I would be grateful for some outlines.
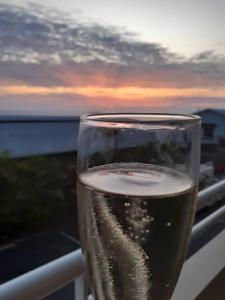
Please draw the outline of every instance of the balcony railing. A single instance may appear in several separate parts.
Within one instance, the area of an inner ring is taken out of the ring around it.
[[[0,300],[32,300],[41,299],[49,295],[64,286],[70,282],[74,281],[75,285],[75,291],[74,295],[76,300],[85,300],[88,298],[85,277],[85,268],[81,253],[81,250],[77,250],[42,266],[36,269],[5,283],[0,286]],[[186,260],[176,289],[172,300],[187,300],[194,299],[213,279],[225,266],[225,229],[193,255]],[[209,205],[225,195],[225,179],[215,184],[200,192],[198,196],[198,210],[206,204]],[[193,227],[192,235],[192,239],[196,239],[219,219],[225,215],[225,204]]]

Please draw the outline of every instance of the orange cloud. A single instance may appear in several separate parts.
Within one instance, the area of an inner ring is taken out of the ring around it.
[[[0,86],[0,95],[42,95],[40,96],[48,95],[78,95],[92,98],[108,98],[118,100],[126,100],[130,102],[138,100],[148,100],[154,98],[160,98],[183,97],[210,97],[225,98],[225,88],[159,88],[137,87],[133,86],[123,87],[101,87],[97,86],[69,87],[63,86],[47,87],[39,86],[17,85],[13,85],[11,86]]]

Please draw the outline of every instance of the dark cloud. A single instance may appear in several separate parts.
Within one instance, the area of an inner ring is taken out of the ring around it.
[[[13,61],[27,63],[40,63],[42,62],[55,63],[100,61],[110,63],[124,64],[141,63],[146,63],[157,66],[168,62],[176,57],[165,48],[155,43],[146,43],[137,41],[135,35],[118,28],[111,26],[105,26],[95,23],[84,21],[77,14],[76,18],[70,19],[55,11],[52,16],[52,12],[44,10],[37,6],[33,9],[0,5],[0,42],[1,52],[0,57],[1,61]]]
[[[12,62],[2,61],[4,62],[0,62],[0,85],[2,80],[11,84],[14,83],[25,83],[30,85],[49,86],[61,85],[64,81],[60,78],[58,76],[61,70],[61,66],[52,64],[40,63],[36,64],[19,62],[18,61]]]
[[[207,85],[218,86],[224,85],[225,75],[225,59],[211,51],[206,51],[188,59],[171,52],[166,48],[158,44],[138,41],[138,36],[123,29],[91,22],[85,19],[78,13],[72,17],[53,10],[49,10],[36,5],[25,7],[12,6],[0,4],[0,80],[7,80],[13,82],[24,82],[28,84],[45,85],[77,85],[94,84],[115,86],[119,85],[160,86],[176,87],[201,86]]]

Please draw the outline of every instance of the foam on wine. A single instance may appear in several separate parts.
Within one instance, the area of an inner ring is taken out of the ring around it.
[[[134,196],[163,197],[178,194],[192,188],[193,184],[191,179],[186,175],[182,173],[165,167],[138,163],[133,164],[112,164],[90,169],[89,171],[80,175],[80,181],[82,182],[91,188],[98,190],[116,194]]]

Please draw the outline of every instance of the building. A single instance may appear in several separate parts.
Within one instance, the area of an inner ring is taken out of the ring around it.
[[[215,168],[218,173],[225,173],[225,109],[206,109],[195,113],[202,118],[202,160],[203,162],[211,160],[214,162]]]
[[[225,146],[225,109],[207,109],[197,112],[197,113],[202,119],[202,144],[213,144]]]

